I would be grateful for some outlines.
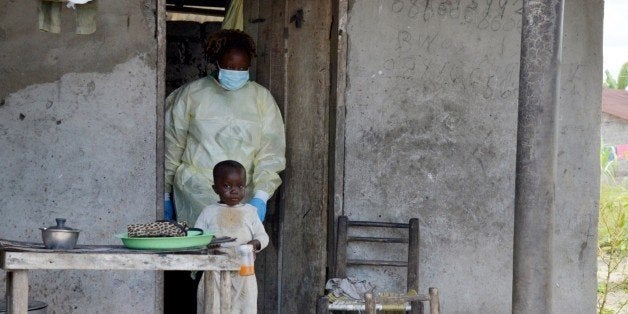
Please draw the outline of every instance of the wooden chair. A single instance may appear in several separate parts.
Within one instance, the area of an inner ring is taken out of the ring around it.
[[[351,221],[345,216],[339,216],[338,220],[335,264],[333,270],[334,278],[345,278],[347,267],[364,265],[368,266],[407,267],[407,291],[413,290],[419,293],[419,222],[417,218],[410,219],[409,223],[398,223],[363,221]],[[349,242],[371,242],[383,244],[399,243],[408,245],[408,255],[406,261],[372,260],[368,259],[360,260],[347,258],[347,251]],[[317,314],[327,313],[331,310],[364,310],[368,314],[374,313],[378,309],[382,309],[384,305],[378,304],[371,293],[366,293],[364,302],[336,302],[330,304],[327,295],[319,298],[317,304]],[[429,302],[430,314],[440,314],[439,297],[437,288],[429,288],[429,294],[425,295],[408,296],[404,298],[405,310],[413,314],[423,313],[423,302]],[[408,229],[408,238],[347,236],[349,227],[390,228]]]

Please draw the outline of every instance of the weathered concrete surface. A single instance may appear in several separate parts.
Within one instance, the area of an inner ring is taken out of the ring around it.
[[[345,212],[353,219],[405,221],[412,217],[420,218],[421,243],[419,283],[423,294],[431,286],[440,288],[442,310],[447,313],[504,313],[510,311],[512,264],[513,215],[519,48],[521,15],[517,13],[521,4],[507,2],[503,7],[475,1],[463,1],[457,6],[421,1],[414,6],[410,0],[384,2],[354,2],[350,10],[348,35],[349,39],[345,184]],[[388,269],[373,278],[382,290],[405,286],[403,273],[393,269]],[[388,247],[381,257],[395,256]]]
[[[606,113],[602,113],[601,120],[601,137],[605,145],[615,145],[626,144],[628,141],[628,120],[623,119],[611,114]]]
[[[2,1],[0,56],[0,96],[3,100],[0,109],[0,170],[4,181],[0,188],[0,238],[33,241],[41,241],[40,227],[52,225],[55,217],[66,217],[68,226],[81,229],[79,244],[120,244],[113,234],[124,231],[128,223],[150,221],[155,218],[155,53],[154,22],[151,15],[155,5],[150,1],[100,2],[98,13],[98,30],[92,35],[74,35],[74,13],[64,7],[61,34],[44,33],[36,29],[36,1]],[[31,297],[48,303],[50,313],[155,313],[155,272],[57,271],[37,271],[30,275]],[[4,294],[4,273],[0,273],[0,295]]]
[[[2,145],[0,171],[5,177],[5,182],[0,189],[0,197],[4,200],[0,209],[3,219],[0,238],[41,241],[41,233],[37,228],[53,225],[55,217],[66,217],[68,226],[83,230],[79,237],[79,244],[120,244],[113,234],[123,232],[128,223],[154,220],[155,159],[154,150],[154,72],[139,57],[117,66],[110,74],[92,73],[66,74],[58,82],[33,85],[8,97],[4,106],[0,107],[0,130]],[[146,300],[154,300],[154,274],[126,272],[118,274],[111,272],[78,273],[66,272],[41,272],[31,277],[32,296],[50,304],[50,308],[65,313],[72,312],[68,304],[72,305],[77,313],[90,311],[94,308],[110,309],[112,305],[124,313],[128,307],[146,306]],[[56,281],[68,282],[67,289],[62,285],[50,284]],[[130,288],[134,293],[124,292]]]
[[[404,221],[417,216],[421,225],[420,284],[423,293],[430,286],[439,287],[443,312],[449,313],[506,313],[511,311],[514,191],[521,20],[521,1],[478,1],[468,0],[447,2],[401,1],[350,1],[348,28],[348,84],[346,98],[346,149],[343,210],[351,219]],[[601,7],[579,1],[566,8],[565,43],[565,67],[562,80],[571,80],[569,84],[561,82],[564,89],[582,88],[581,95],[589,94],[591,101],[571,95],[570,113],[562,104],[559,112],[558,167],[557,207],[554,261],[559,285],[572,288],[555,293],[554,309],[573,308],[575,313],[591,312],[596,289],[578,285],[587,280],[595,285],[594,266],[588,261],[595,253],[595,229],[597,162],[591,156],[596,150],[599,103],[595,96],[599,75],[586,75],[599,69],[598,60],[602,45],[595,36],[601,31]],[[354,275],[368,275],[382,291],[405,286],[403,273],[393,268],[378,272],[363,269],[352,271]],[[393,257],[401,252],[388,247],[378,252],[381,257]],[[360,256],[371,250],[367,247],[353,247],[349,255]],[[577,63],[588,65],[585,73],[574,75]],[[577,289],[577,297],[565,296]],[[577,261],[581,251],[584,261]]]
[[[513,285],[512,312],[516,314],[537,313],[552,313],[551,305],[552,293],[552,265],[553,257],[552,234],[555,223],[556,147],[556,125],[559,96],[559,81],[562,52],[563,0],[542,1],[531,1],[523,0],[523,14],[520,66],[515,196],[515,204],[513,258]]]
[[[0,14],[0,101],[8,94],[33,84],[56,81],[66,73],[99,72],[110,72],[115,65],[120,64],[139,54],[147,53],[147,64],[155,64],[155,40],[154,36],[155,18],[155,0],[136,0],[117,3],[99,0],[96,32],[90,35],[75,35],[75,13],[71,9],[63,7],[61,19],[61,34],[53,34],[38,30],[37,17],[37,1],[0,0],[3,9]]]
[[[595,313],[597,284],[596,277],[597,264],[596,260],[599,184],[600,110],[601,106],[602,58],[602,38],[603,0],[569,0],[565,1],[564,16],[563,56],[560,82],[561,90],[558,111],[556,147],[557,158],[556,204],[554,235],[552,310],[556,313]]]

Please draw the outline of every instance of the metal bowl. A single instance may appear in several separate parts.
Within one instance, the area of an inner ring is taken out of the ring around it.
[[[40,228],[42,231],[42,236],[43,242],[46,248],[51,249],[73,249],[76,245],[78,238],[80,230],[76,229],[69,228],[64,226],[66,220],[62,218],[56,218],[57,226],[53,226],[46,228]]]

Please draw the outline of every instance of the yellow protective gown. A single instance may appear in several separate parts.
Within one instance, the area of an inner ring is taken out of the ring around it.
[[[218,203],[218,195],[212,190],[213,180],[212,170],[215,164],[224,160],[234,160],[240,162],[247,171],[247,190],[245,202],[252,197],[253,193],[271,196],[281,183],[278,173],[285,168],[285,137],[283,121],[279,110],[271,94],[267,89],[252,81],[247,82],[242,88],[232,91],[222,88],[215,78],[208,76],[185,85],[176,90],[166,98],[165,147],[165,188],[167,193],[173,191],[177,216],[177,220],[193,224],[205,206]]]

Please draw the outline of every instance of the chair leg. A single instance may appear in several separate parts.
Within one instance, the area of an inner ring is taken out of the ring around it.
[[[328,313],[329,301],[327,296],[322,296],[317,300],[316,309],[316,313],[319,314],[326,314]]]
[[[365,313],[368,314],[375,314],[376,312],[376,305],[375,300],[372,293],[366,293],[364,294],[365,304]]]
[[[413,301],[409,304],[411,304],[411,307],[410,314],[423,314],[424,312],[423,308],[423,304],[422,302],[417,300],[418,301]]]
[[[430,302],[429,300],[430,306],[430,314],[440,314],[440,307],[438,290],[439,289],[431,287],[433,288],[429,288]]]

